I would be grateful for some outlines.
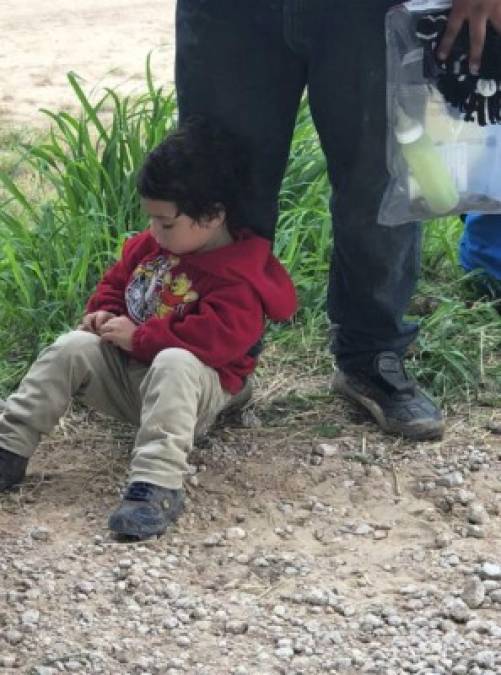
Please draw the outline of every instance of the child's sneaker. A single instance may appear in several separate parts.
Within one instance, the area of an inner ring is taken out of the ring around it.
[[[108,523],[109,528],[118,535],[138,539],[144,539],[164,533],[168,526],[175,522],[183,509],[184,501],[184,492],[180,489],[170,489],[145,482],[133,482],[128,486],[121,505],[110,515]]]
[[[0,491],[6,490],[22,481],[25,475],[28,462],[28,458],[22,456],[0,448]]]

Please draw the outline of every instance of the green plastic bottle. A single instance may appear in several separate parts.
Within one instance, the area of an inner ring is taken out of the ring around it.
[[[395,134],[403,155],[414,178],[420,188],[421,194],[432,212],[437,215],[443,215],[449,213],[459,204],[460,196],[448,167],[421,123],[411,118],[399,107],[397,111],[397,123]]]

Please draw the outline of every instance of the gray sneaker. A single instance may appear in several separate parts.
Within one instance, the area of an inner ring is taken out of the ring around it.
[[[431,399],[418,387],[417,383],[407,375],[401,358],[395,352],[382,352],[374,358],[373,372],[364,371],[348,372],[337,370],[334,377],[332,389],[364,407],[371,414],[382,429],[389,433],[398,434],[415,441],[438,439],[442,438],[445,426],[441,411]]]
[[[128,486],[121,505],[109,516],[108,526],[113,532],[121,537],[126,537],[138,540],[146,539],[153,536],[163,534],[168,527],[175,522],[183,509],[184,503],[184,490],[169,489],[146,482],[133,482]]]

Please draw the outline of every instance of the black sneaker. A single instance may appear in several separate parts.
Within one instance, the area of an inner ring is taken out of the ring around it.
[[[167,528],[175,521],[183,510],[184,496],[183,490],[170,489],[145,482],[133,482],[128,486],[121,505],[110,515],[108,523],[109,528],[118,535],[140,540],[164,533]]]
[[[0,491],[6,490],[22,481],[26,472],[28,462],[28,458],[22,456],[0,448]]]
[[[412,440],[422,440],[441,439],[444,431],[444,421],[440,410],[435,404],[406,373],[401,359],[395,352],[382,352],[374,358],[373,372],[360,371],[352,372],[336,371],[333,382],[333,390],[360,404],[369,411],[383,430],[390,433],[399,434]]]

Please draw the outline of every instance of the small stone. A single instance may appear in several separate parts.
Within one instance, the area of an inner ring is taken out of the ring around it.
[[[470,524],[467,525],[465,532],[467,537],[476,538],[480,539],[485,538],[485,532],[483,528],[479,525]]]
[[[270,564],[267,559],[263,556],[258,557],[254,559],[254,564],[258,567],[269,567]]]
[[[33,540],[40,541],[48,541],[50,534],[50,529],[43,527],[35,527],[30,531],[30,535]]]
[[[496,590],[501,589],[501,585],[499,581],[491,580],[486,579],[485,581],[484,579],[484,585],[485,589],[488,594]]]
[[[462,489],[457,491],[455,496],[457,501],[462,505],[465,506],[472,502],[475,498],[475,493]]]
[[[495,668],[495,662],[496,660],[495,653],[487,650],[478,652],[473,658],[473,661],[479,666],[483,668],[491,668],[491,669]]]
[[[0,665],[7,668],[11,668],[15,666],[16,660],[16,655],[6,654],[2,655],[0,655]]]
[[[204,607],[200,606],[194,608],[191,613],[192,617],[198,620],[202,620],[208,617],[208,612]]]
[[[485,598],[485,588],[481,580],[477,577],[471,577],[466,584],[462,596],[462,598],[469,608],[474,609],[479,608],[482,604]]]
[[[131,565],[133,564],[131,559],[129,558],[124,558],[119,560],[118,564],[119,568],[124,569],[128,569],[133,566]]]
[[[232,675],[248,675],[249,671],[244,667],[246,666],[239,665],[232,671]]]
[[[6,632],[5,637],[8,643],[14,645],[19,644],[22,640],[22,635],[19,631],[15,630],[10,630]]]
[[[373,614],[367,613],[363,618],[361,622],[361,629],[365,631],[372,631],[376,628],[383,626],[383,620],[379,617]]]
[[[246,531],[243,528],[236,526],[227,528],[225,535],[227,540],[239,540],[244,539],[247,535]]]
[[[435,546],[440,549],[449,547],[452,542],[452,536],[447,532],[438,532],[435,537]]]
[[[373,529],[369,524],[365,523],[360,523],[352,532],[356,535],[367,535],[373,533]]]
[[[389,615],[386,620],[389,626],[398,626],[402,625],[403,621],[401,617],[397,615]]]
[[[324,443],[319,443],[313,450],[314,454],[316,454],[322,457],[333,457],[339,453],[339,448],[337,445]]]
[[[24,612],[21,619],[23,625],[30,625],[37,624],[39,620],[40,616],[40,612],[35,609],[31,609]]]
[[[493,602],[497,603],[501,603],[501,589],[497,589],[497,590],[492,591],[489,596],[492,601]]]
[[[419,592],[419,591],[418,587],[413,584],[409,584],[409,585],[401,587],[398,592],[403,595],[414,595]]]
[[[472,619],[467,622],[465,628],[465,632],[468,633],[473,632],[481,634],[485,634],[489,632],[489,626],[487,622],[476,619]]]
[[[176,582],[169,582],[164,585],[163,590],[165,596],[172,600],[176,600],[180,597],[182,590],[181,585]]]
[[[304,602],[314,606],[324,606],[329,603],[329,599],[327,594],[323,590],[319,588],[315,588],[307,592],[304,596]]]
[[[455,487],[463,484],[464,480],[462,473],[457,471],[447,474],[436,479],[436,484],[440,486],[451,487]]]
[[[209,547],[221,545],[223,541],[223,537],[221,533],[216,532],[207,536],[203,543],[204,546]]]
[[[235,635],[240,635],[246,633],[248,629],[248,622],[241,620],[228,620],[225,624],[225,632]]]
[[[76,587],[76,591],[85,595],[89,595],[94,589],[94,585],[90,582],[86,581],[82,581],[77,583]]]
[[[191,645],[191,641],[189,637],[185,635],[180,635],[182,636],[177,637],[176,642],[177,645],[181,647],[188,647]]]
[[[335,672],[340,671],[340,672],[347,671],[351,670],[352,662],[351,658],[347,657],[338,657],[333,663],[335,670],[336,668]]]
[[[489,517],[484,507],[480,502],[474,502],[469,505],[467,513],[467,518],[470,523],[479,525],[488,522]]]
[[[167,616],[162,622],[162,626],[168,629],[172,629],[176,628],[179,624],[177,617],[173,616]]]
[[[470,615],[470,611],[468,607],[464,601],[458,598],[455,598],[447,604],[446,611],[448,616],[458,623],[465,623],[469,619]]]
[[[482,579],[501,580],[501,565],[493,563],[488,562],[484,562],[480,567],[479,574]]]

